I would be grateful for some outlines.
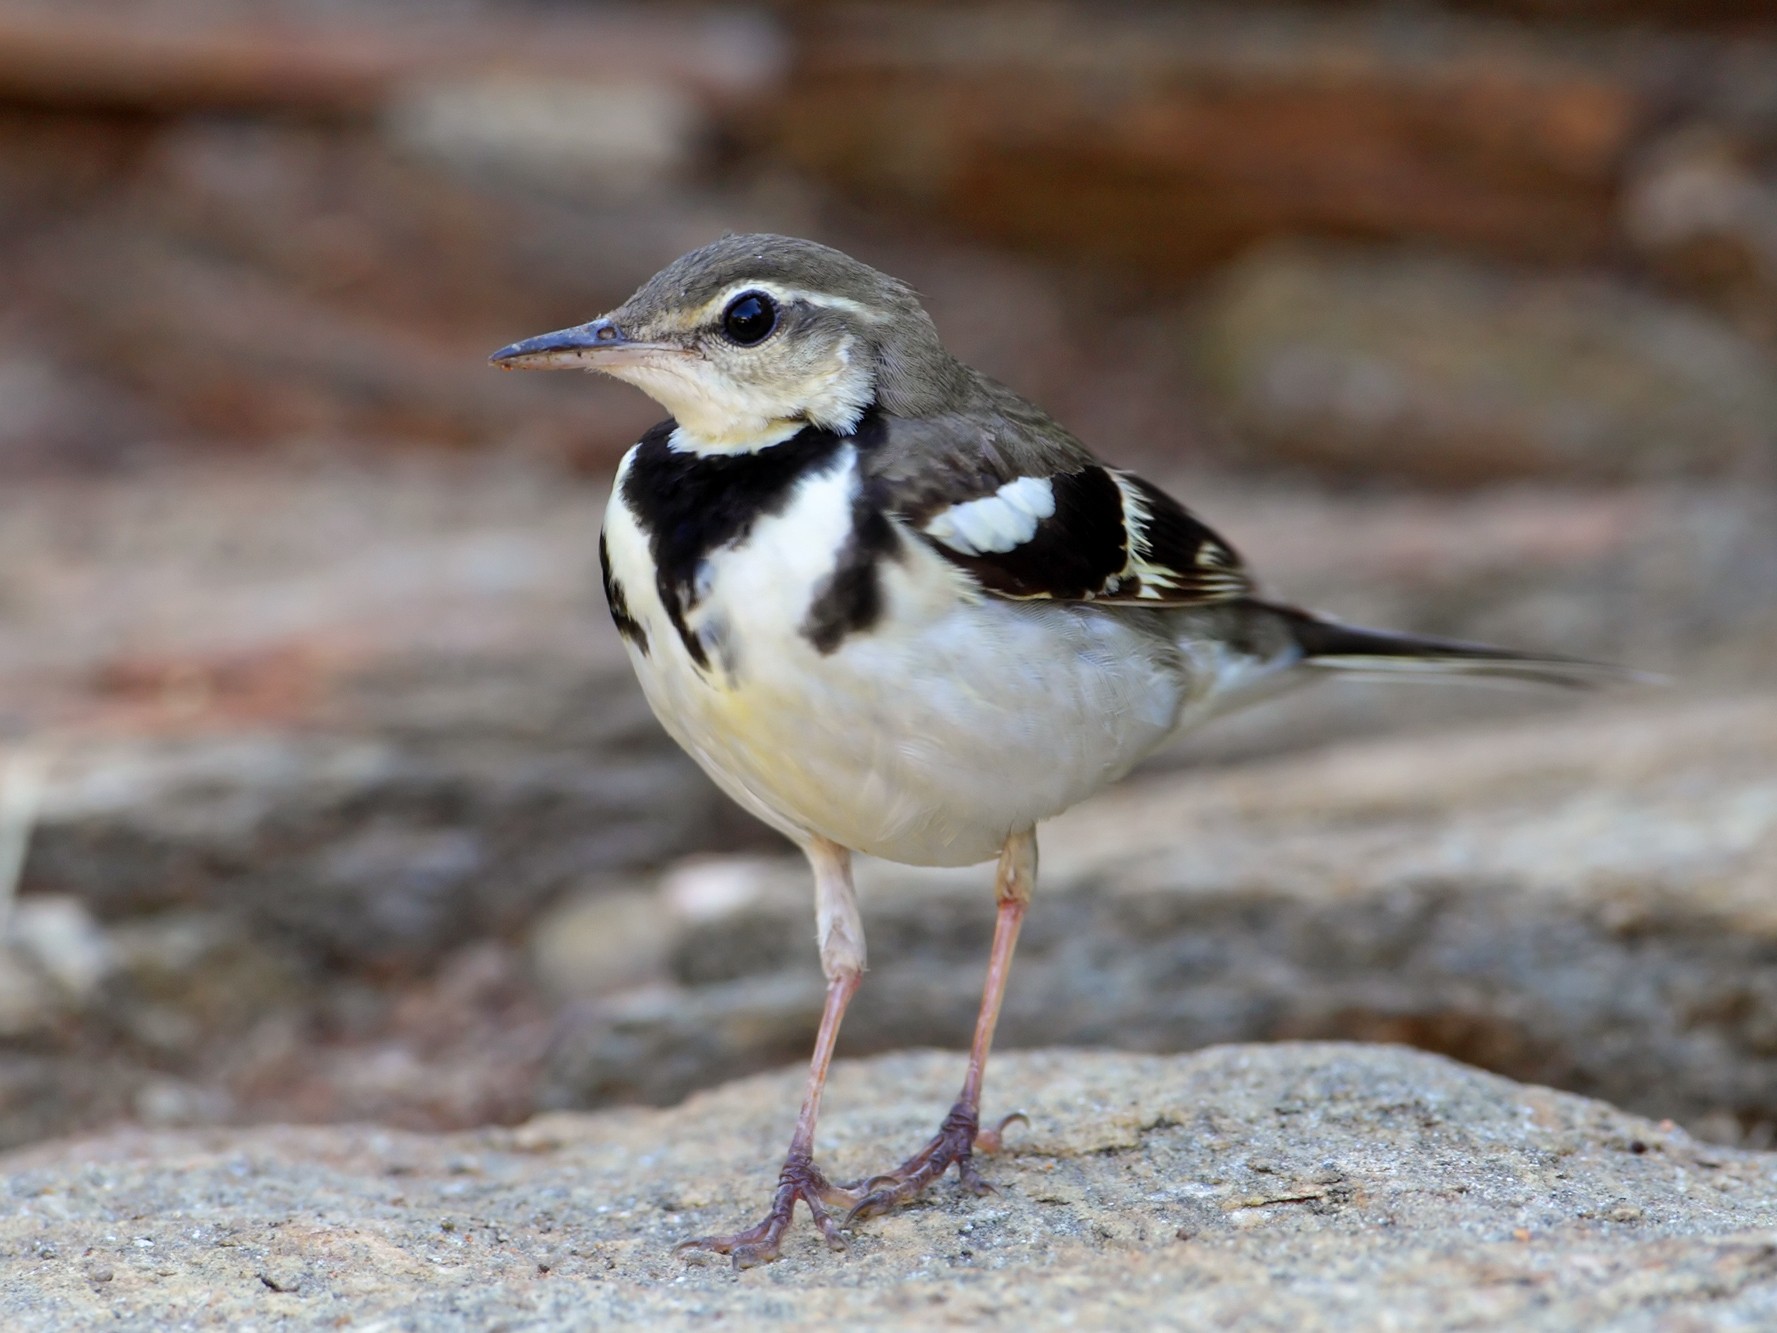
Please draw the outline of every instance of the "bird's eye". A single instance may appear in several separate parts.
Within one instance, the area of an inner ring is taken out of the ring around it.
[[[747,292],[741,294],[729,303],[723,314],[723,332],[733,342],[742,346],[749,346],[759,343],[773,331],[777,322],[777,307],[770,297],[760,292]]]

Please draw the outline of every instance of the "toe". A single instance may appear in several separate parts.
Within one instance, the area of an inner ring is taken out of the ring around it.
[[[788,1219],[780,1221],[775,1210],[762,1221],[749,1229],[726,1235],[707,1236],[684,1241],[674,1247],[673,1253],[686,1258],[707,1254],[730,1255],[740,1267],[749,1267],[776,1258],[779,1250],[779,1241]]]
[[[694,1261],[702,1256],[712,1254],[727,1255],[735,1246],[730,1238],[712,1236],[692,1239],[681,1242],[673,1247],[672,1252],[675,1256]]]

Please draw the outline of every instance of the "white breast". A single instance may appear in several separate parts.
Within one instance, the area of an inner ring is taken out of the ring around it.
[[[1186,693],[1188,672],[1158,613],[986,598],[913,534],[903,533],[902,558],[881,565],[884,612],[879,622],[823,655],[802,632],[808,610],[850,533],[859,480],[854,450],[845,448],[829,467],[800,481],[780,513],[761,517],[738,544],[713,552],[697,573],[698,601],[686,617],[689,630],[702,636],[711,669],[699,672],[657,595],[646,535],[621,500],[622,469],[605,522],[612,573],[647,635],[648,652],[631,645],[631,657],[650,703],[672,736],[743,806],[796,840],[814,833],[861,852],[914,864],[961,865],[991,858],[1007,835],[1063,810],[1118,778],[1172,730]]]

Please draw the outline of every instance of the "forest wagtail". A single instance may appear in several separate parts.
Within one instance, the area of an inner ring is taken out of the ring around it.
[[[599,546],[606,595],[647,698],[667,731],[735,801],[802,847],[814,871],[819,952],[829,986],[804,1100],[769,1211],[753,1228],[685,1243],[750,1265],[775,1259],[798,1198],[836,1249],[849,1223],[908,1201],[954,1163],[965,1187],[985,1189],[971,1155],[998,1147],[1001,1128],[978,1127],[983,1072],[1037,864],[1035,826],[1113,783],[1170,736],[1301,682],[1338,673],[1506,677],[1579,685],[1622,674],[1591,663],[1348,626],[1261,598],[1234,548],[1152,483],[1101,462],[1039,407],[953,358],[910,287],[826,246],[778,235],[731,235],[674,261],[606,317],[503,347],[490,359],[501,367],[599,370],[640,388],[671,414],[627,453],[618,468]],[[984,994],[961,1093],[933,1140],[891,1171],[845,1185],[828,1181],[813,1160],[815,1120],[841,1020],[865,967],[865,940],[849,867],[854,851],[919,866],[963,866],[997,857],[997,916]]]

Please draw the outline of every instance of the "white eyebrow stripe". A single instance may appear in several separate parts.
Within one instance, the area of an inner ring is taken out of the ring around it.
[[[990,495],[954,505],[933,516],[922,527],[922,532],[965,556],[1009,552],[1033,538],[1043,520],[1055,514],[1056,502],[1052,479],[1044,477],[1021,477],[1003,485]]]
[[[803,302],[820,307],[840,311],[878,322],[888,313],[852,299],[809,289],[783,287],[767,281],[743,281],[729,286],[699,309],[693,317],[693,322],[706,322],[737,296],[747,292],[763,292],[781,305]]]

